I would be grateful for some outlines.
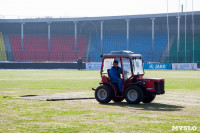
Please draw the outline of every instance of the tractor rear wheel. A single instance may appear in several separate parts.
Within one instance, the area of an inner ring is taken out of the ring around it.
[[[116,97],[112,99],[114,102],[121,102],[125,99],[123,98]]]
[[[95,91],[95,96],[96,100],[100,103],[108,103],[112,100],[114,95],[112,94],[114,94],[112,88],[109,88],[111,87],[104,85],[102,85],[98,87]]]
[[[142,101],[143,97],[143,92],[141,88],[137,86],[133,85],[133,86],[128,87],[125,92],[125,97],[126,101],[130,104],[138,104]]]
[[[153,101],[155,99],[156,95],[149,95],[145,97],[144,97],[142,101],[144,103],[149,103]]]

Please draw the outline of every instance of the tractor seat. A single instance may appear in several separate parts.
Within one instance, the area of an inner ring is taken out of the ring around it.
[[[109,79],[110,79],[110,72],[109,74],[110,69],[107,69],[107,71]]]

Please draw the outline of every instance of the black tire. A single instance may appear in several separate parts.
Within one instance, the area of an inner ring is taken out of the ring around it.
[[[144,103],[150,103],[155,99],[156,95],[149,95],[145,97],[144,97],[142,101]]]
[[[95,96],[96,100],[100,103],[109,103],[113,98],[114,94],[112,88],[109,88],[111,87],[104,85],[102,85],[98,87],[95,91]]]
[[[126,101],[130,104],[138,104],[142,101],[143,97],[143,92],[141,88],[137,86],[133,85],[133,86],[128,87],[125,92],[125,97]]]
[[[121,102],[125,99],[123,98],[116,97],[112,99],[114,102]]]

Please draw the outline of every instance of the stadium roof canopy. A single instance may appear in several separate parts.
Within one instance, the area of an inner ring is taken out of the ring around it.
[[[19,23],[36,22],[62,22],[79,21],[98,21],[113,20],[130,19],[140,19],[157,18],[166,18],[167,14],[168,13],[164,13],[162,14],[152,14],[136,15],[131,15],[119,16],[115,16],[99,17],[88,17],[72,18],[36,18],[20,19],[0,19],[0,23]],[[178,13],[169,13],[168,16],[171,17],[177,17]],[[194,12],[193,13],[195,15],[200,15],[200,11],[196,11]],[[186,15],[192,15],[192,13],[193,12],[186,12]],[[180,16],[184,16],[185,14],[185,12],[181,12],[180,15]]]

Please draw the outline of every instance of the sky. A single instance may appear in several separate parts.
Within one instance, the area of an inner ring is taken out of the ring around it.
[[[21,18],[44,17],[89,17],[108,16],[131,15],[143,14],[147,14],[166,13],[167,11],[167,0],[0,0],[0,18]],[[192,11],[192,1],[193,1],[193,11],[200,11],[200,0],[173,0],[168,0],[168,12],[176,12],[181,11],[181,7],[179,5],[179,1],[180,1],[180,5],[184,4],[184,11]]]

